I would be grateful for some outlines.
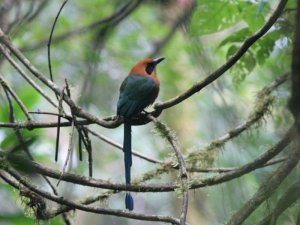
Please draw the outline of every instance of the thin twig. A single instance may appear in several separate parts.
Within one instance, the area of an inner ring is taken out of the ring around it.
[[[84,138],[83,138],[87,144],[86,145],[86,149],[88,153],[88,157],[89,171],[89,177],[92,177],[93,173],[92,165],[93,161],[92,150],[92,146],[91,141],[88,134],[87,128],[83,127],[82,131],[83,129]]]
[[[71,109],[72,117],[73,117],[72,122],[71,131],[69,135],[69,143],[68,148],[67,155],[62,171],[61,176],[57,184],[57,186],[58,186],[61,180],[62,175],[64,174],[69,160],[70,160],[72,154],[74,142],[73,141],[75,129],[74,120],[75,122],[75,115],[74,115],[72,110]],[[71,99],[71,95],[69,87],[67,80],[65,80],[66,85],[65,87],[68,97],[70,97]],[[63,109],[61,104],[60,110],[59,114],[61,114]],[[63,99],[64,91],[62,91],[61,99]],[[59,137],[59,132],[57,137],[58,139]],[[58,117],[59,120],[62,117]],[[58,129],[59,131],[59,126]]]
[[[123,146],[107,137],[87,127],[88,128],[86,128],[88,132],[105,142],[113,146],[122,151],[123,151]],[[145,160],[149,162],[161,164],[163,163],[162,161],[152,158],[141,153],[136,152],[138,151],[133,150],[132,153],[135,156]]]
[[[255,104],[252,110],[249,114],[247,120],[240,124],[234,128],[226,132],[226,133],[214,140],[201,151],[202,152],[209,151],[211,152],[221,148],[223,146],[230,140],[238,136],[250,128],[255,124],[262,120],[269,111],[269,109],[273,102],[273,98],[274,97],[270,96],[271,92],[275,90],[279,86],[282,84],[289,78],[288,73],[286,73],[273,81],[268,85],[263,88],[258,92]],[[188,164],[197,164],[198,160],[197,156],[201,156],[200,151],[197,150],[190,153],[186,156],[186,160]]]
[[[203,179],[195,179],[191,181],[190,186],[191,189],[195,189],[209,185],[214,185],[228,181],[239,177],[250,172],[259,168],[271,159],[277,155],[285,149],[290,143],[293,137],[293,127],[286,132],[286,133],[282,139],[269,149],[257,158],[249,163],[237,168],[236,170],[223,174],[210,177]]]
[[[79,124],[75,116],[75,120],[74,123],[78,132],[79,152],[79,160],[82,161],[82,141],[87,149],[87,143],[83,137],[82,130],[82,129],[81,125],[77,125]],[[73,118],[71,116],[63,114],[50,112],[37,111],[37,112],[30,111],[30,112],[28,113],[33,114],[50,115],[59,117],[64,118],[70,121],[72,121]],[[58,121],[58,126],[62,125],[61,124],[61,121]]]
[[[180,173],[181,187],[181,191],[183,196],[182,203],[182,208],[180,218],[180,225],[185,225],[186,223],[186,219],[188,207],[188,197],[189,199],[188,191],[189,187],[188,183],[189,181],[185,163],[184,158],[181,152],[180,147],[177,141],[176,142],[176,138],[172,132],[166,125],[162,123],[157,119],[153,117],[150,115],[147,116],[154,122],[156,127],[162,132],[164,136],[172,147],[176,155],[179,166]]]
[[[30,152],[28,147],[24,139],[20,130],[21,129],[15,128],[15,132],[17,137],[19,140],[20,144],[28,156],[33,162],[35,160]],[[14,110],[9,94],[7,90],[5,88],[5,94],[6,94],[9,105],[9,107],[10,121],[13,122],[15,121]],[[43,179],[44,179],[51,189],[54,194],[58,196],[58,193],[56,189],[49,179],[49,178],[43,175],[41,175]],[[70,224],[71,224],[65,212],[63,212],[62,215],[63,219],[67,225]]]
[[[4,56],[10,63],[20,74],[35,90],[39,93],[52,105],[56,108],[59,106],[45,93],[44,92],[35,82],[35,81],[30,78],[25,72],[17,63],[7,52],[5,48],[0,44],[0,48],[1,52]],[[1,29],[0,32],[1,34]]]
[[[89,163],[92,163],[91,153],[92,149],[92,147],[89,141],[89,140],[88,136],[86,141],[83,137],[83,129],[82,131],[83,126],[77,126],[75,125],[78,132],[79,142],[79,160],[82,161],[82,149],[81,142],[82,140],[85,146],[88,151],[89,155]],[[71,94],[69,85],[67,79],[65,79],[66,89],[68,97],[71,98]],[[74,109],[71,107],[72,120],[74,124],[77,124],[77,120],[76,116],[74,112]],[[88,164],[91,166],[89,166],[90,176],[92,173],[92,165]]]
[[[82,161],[83,159],[82,153],[83,151],[82,146],[83,136],[81,128],[80,129],[77,125],[76,127],[78,132],[78,148],[79,160]]]
[[[20,144],[29,158],[34,161],[34,159],[32,155],[29,150],[28,146],[25,141],[20,130],[21,129],[15,128],[15,133],[17,137],[19,140]],[[9,112],[10,118],[8,119],[12,122],[15,122],[15,115],[13,106],[8,92],[6,88],[5,91],[5,93],[8,101],[9,107]],[[50,187],[52,189],[53,193],[57,195],[57,191],[50,181],[47,177],[42,175],[43,178]]]
[[[26,107],[22,101],[10,86],[6,83],[1,75],[0,76],[0,82],[3,88],[7,90],[15,100],[23,112],[29,122],[33,120],[32,119],[28,112],[27,108]]]
[[[69,138],[69,143],[68,148],[67,155],[62,171],[59,179],[57,185],[58,186],[65,172],[68,162],[70,159],[72,154],[73,146],[73,140],[75,127],[73,122],[72,121],[71,133],[70,131]]]
[[[64,118],[70,121],[72,120],[72,117],[64,114],[61,114],[53,112],[36,111],[35,111],[29,111],[30,114],[35,114],[46,115],[50,115]]]
[[[227,167],[223,168],[199,168],[187,167],[187,171],[189,172],[198,173],[224,173],[234,171],[238,169],[238,167],[234,167],[230,168]],[[258,168],[262,168],[277,164],[282,162],[286,160],[286,157],[282,157],[280,158],[275,160],[271,160],[268,162],[264,164],[257,167]]]
[[[50,77],[51,81],[54,82],[53,77],[52,71],[51,58],[51,45],[53,33],[58,19],[61,12],[63,8],[67,2],[69,0],[65,0],[62,4],[56,16],[53,24],[51,30],[48,43],[47,45],[48,61],[48,65]],[[57,97],[58,99],[58,95],[56,95]]]
[[[139,5],[143,0],[139,0],[135,1],[129,1],[124,5],[122,6],[110,15],[108,17],[101,19],[95,21],[90,24],[80,27],[57,36],[53,38],[53,43],[55,43],[66,40],[66,39],[79,35],[87,34],[89,30],[95,30],[99,27],[107,23],[110,23],[120,17],[120,15],[124,15],[122,19],[124,19],[126,15],[130,15]],[[48,38],[37,43],[30,46],[26,46],[22,48],[21,47],[22,51],[28,51],[35,50],[39,48],[43,48],[48,42]]]
[[[193,1],[190,6],[187,7],[183,12],[176,20],[172,25],[169,31],[165,36],[164,38],[154,43],[153,49],[149,56],[151,58],[152,58],[158,54],[163,48],[165,45],[169,43],[171,39],[179,28],[185,23],[192,14],[195,9],[196,5],[196,1]]]
[[[58,124],[57,128],[56,137],[55,154],[55,160],[57,163],[58,158],[59,146],[60,135],[60,131],[61,125],[60,127],[61,121],[61,116],[58,116],[57,119],[57,124]],[[58,112],[59,110],[58,114],[60,115],[63,115],[63,107],[62,103],[65,89],[67,88],[64,86],[60,95],[59,101]],[[72,120],[71,123],[72,125]]]
[[[47,4],[48,2],[47,0],[43,0],[37,8],[34,13],[31,14],[27,19],[28,22],[32,21],[32,20],[38,16],[43,10]]]
[[[60,94],[61,90],[57,85],[47,78],[31,64],[29,60],[21,53],[19,49],[14,46],[10,41],[8,37],[4,34],[2,30],[0,28],[0,42],[1,42],[11,50],[11,51],[22,63],[34,76],[42,82],[56,94]],[[87,112],[83,111],[80,107],[75,104],[75,102],[66,95],[64,95],[64,101],[73,109],[76,116],[85,118],[92,121],[97,124],[104,127],[110,128],[114,128],[120,125],[123,122],[120,120],[108,121],[104,119],[100,119],[93,115]]]

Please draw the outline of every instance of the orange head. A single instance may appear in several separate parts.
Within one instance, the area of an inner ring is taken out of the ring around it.
[[[149,76],[155,79],[157,79],[156,68],[157,64],[164,60],[164,56],[159,58],[152,59],[148,58],[144,59],[138,62],[131,70],[129,74],[129,75],[134,74],[148,77]]]

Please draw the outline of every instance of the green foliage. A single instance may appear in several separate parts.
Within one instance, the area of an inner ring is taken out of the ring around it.
[[[38,93],[30,88],[26,87],[20,87],[17,91],[16,93],[18,96],[26,106],[29,110],[34,108],[37,104],[40,99],[40,97]],[[7,121],[9,118],[8,101],[7,103],[6,98],[4,102],[3,100],[0,104],[0,112],[1,110],[0,119],[2,121]],[[23,119],[25,118],[24,114],[15,100],[11,97],[11,98],[13,105],[15,116],[17,120],[22,118]]]
[[[21,213],[15,213],[17,214],[9,215],[0,215],[0,223],[3,224],[8,224],[19,225],[30,224],[34,224],[34,219],[29,217],[23,217],[25,216]]]
[[[257,3],[253,1],[219,1],[199,0],[198,2],[196,11],[193,16],[190,27],[192,36],[197,36],[214,33],[225,29],[237,24],[237,23],[242,21],[246,22],[250,31],[254,32],[261,27],[265,20],[264,18],[266,14],[270,11],[269,7],[269,3],[266,1],[262,1],[261,3]]]
[[[219,47],[221,47],[227,44],[238,43],[243,43],[244,40],[252,34],[249,28],[247,26],[246,28],[242,28],[242,29],[236,32],[235,32],[231,35],[222,40],[220,44],[219,43]],[[227,54],[228,56],[228,53]]]

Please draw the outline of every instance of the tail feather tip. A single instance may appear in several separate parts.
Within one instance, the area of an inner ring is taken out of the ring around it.
[[[127,210],[132,211],[134,208],[134,202],[133,198],[130,193],[126,193],[125,201],[126,209],[129,209]]]

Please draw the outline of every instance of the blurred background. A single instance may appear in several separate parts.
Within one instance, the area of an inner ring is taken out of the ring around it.
[[[241,45],[245,39],[262,27],[278,5],[278,0],[251,0],[247,1],[171,0],[126,1],[120,0],[72,0],[67,3],[58,20],[53,36],[51,51],[52,67],[55,83],[63,88],[65,78],[69,82],[73,99],[85,110],[99,117],[115,115],[120,85],[133,65],[142,58],[163,56],[167,59],[159,65],[157,70],[161,84],[160,94],[157,101],[165,101],[184,92],[196,82],[200,81],[221,66]],[[280,76],[290,71],[292,43],[296,1],[290,0],[281,17],[265,36],[258,40],[237,63],[218,80],[180,104],[164,111],[159,118],[175,132],[184,154],[196,151],[200,152],[211,142],[247,120],[255,105],[257,93],[264,87]],[[35,0],[0,0],[0,27],[39,70],[48,76],[47,43],[54,20],[63,1]],[[255,125],[213,153],[213,159],[198,161],[204,167],[238,167],[254,159],[276,143],[294,122],[286,106],[290,95],[290,83],[286,82],[272,93],[275,99],[268,113]],[[256,191],[260,184],[279,164],[257,170],[235,180],[218,185],[190,191],[188,220],[190,224],[212,225],[224,224],[235,210],[239,209]],[[34,143],[30,145],[30,151],[38,162],[49,167],[61,170],[66,159],[70,128],[61,128],[58,164],[54,160],[56,128],[47,129],[21,130],[24,138],[35,137]],[[123,153],[91,135],[93,150],[93,177],[118,182],[124,181]],[[31,213],[17,191],[0,179],[0,225],[34,224]],[[4,58],[0,55],[0,73],[21,98],[30,111],[39,111],[56,112],[56,110],[28,85],[18,73]],[[135,193],[135,212],[141,213],[178,216],[181,208],[181,200],[176,193]],[[133,127],[133,148],[142,153],[159,160],[165,160],[172,154],[172,150],[153,128],[153,123],[143,126]],[[140,221],[75,211],[69,214],[72,224],[153,224],[153,222]],[[244,224],[256,224],[266,214],[288,186],[299,176],[299,165],[266,203],[262,204],[247,220]],[[99,189],[82,187],[62,182],[58,187],[59,193],[73,200],[101,193]],[[86,151],[82,163],[77,159],[78,140],[74,140],[74,153],[69,164],[68,170],[77,174],[88,176],[88,164]],[[93,125],[88,126],[116,142],[123,143],[123,125],[113,130]],[[132,170],[133,178],[141,176],[146,172],[156,168],[155,164],[134,157]],[[18,142],[13,129],[0,128],[0,149],[8,148]],[[299,207],[299,200],[279,218],[278,224],[289,225],[296,224]],[[124,209],[123,194],[114,194],[107,201],[94,203],[96,205]],[[0,122],[9,121],[8,103],[2,89],[0,89]],[[178,179],[178,174],[174,172],[157,177],[152,183],[172,181]],[[35,120],[46,121],[56,121],[56,117],[49,115],[34,115]],[[17,121],[26,121],[22,111],[14,104]],[[57,225],[65,223],[58,217],[47,222],[40,221],[40,223]],[[42,179],[35,178],[34,182],[46,190],[50,189]],[[108,22],[98,22],[115,13],[120,15]],[[45,88],[45,92],[54,99],[54,94]],[[208,174],[199,174],[200,179]]]

